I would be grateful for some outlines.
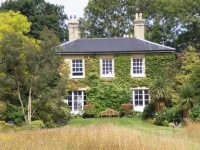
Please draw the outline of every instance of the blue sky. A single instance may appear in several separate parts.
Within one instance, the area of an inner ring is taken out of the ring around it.
[[[52,4],[54,4],[63,5],[65,8],[65,12],[68,16],[72,15],[76,15],[78,17],[76,18],[83,17],[84,9],[87,5],[89,0],[45,0],[48,2]]]

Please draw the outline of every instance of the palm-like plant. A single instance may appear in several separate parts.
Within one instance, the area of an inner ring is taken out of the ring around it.
[[[187,84],[182,85],[181,89],[179,95],[180,93],[180,108],[184,110],[184,114],[186,118],[188,117],[192,107],[193,107],[195,100],[195,89],[194,85],[186,83]]]
[[[167,82],[165,78],[161,77],[160,77],[156,79],[155,79],[150,87],[150,89],[151,99],[155,101],[156,107],[156,112],[158,112],[162,111],[162,110],[166,103],[167,102],[170,100],[171,100],[171,93],[168,82]]]

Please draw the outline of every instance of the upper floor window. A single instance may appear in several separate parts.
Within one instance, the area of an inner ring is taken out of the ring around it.
[[[143,57],[139,57],[141,58],[134,57],[133,59],[132,57],[131,64],[131,76],[134,77],[145,77],[145,58]]]
[[[84,63],[83,59],[75,59],[77,60],[72,60],[71,75],[72,78],[83,78],[84,76]]]
[[[101,75],[101,77],[114,77],[114,59],[112,58],[106,58],[104,59],[103,57],[100,61]]]

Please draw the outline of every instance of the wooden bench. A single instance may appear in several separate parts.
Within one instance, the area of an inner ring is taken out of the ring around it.
[[[104,111],[100,112],[101,118],[104,117],[119,117],[119,112],[112,110],[114,109],[109,108]]]

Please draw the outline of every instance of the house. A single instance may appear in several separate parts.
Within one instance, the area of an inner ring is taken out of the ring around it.
[[[71,109],[71,113],[76,113],[83,109],[83,105],[87,103],[86,93],[85,91],[88,86],[84,81],[88,75],[91,70],[91,68],[95,68],[103,82],[107,80],[106,79],[112,82],[112,80],[123,78],[127,78],[127,81],[123,80],[121,84],[126,84],[130,86],[130,91],[131,97],[130,101],[134,106],[134,111],[143,111],[144,107],[148,104],[150,100],[150,96],[148,90],[148,81],[160,75],[160,74],[166,66],[167,63],[175,59],[174,53],[176,49],[161,45],[148,41],[144,39],[144,30],[145,32],[144,24],[145,20],[142,18],[142,14],[136,14],[136,18],[134,21],[134,37],[125,35],[124,37],[110,38],[89,38],[83,39],[79,37],[78,22],[72,19],[72,16],[68,24],[69,28],[69,42],[62,44],[63,50],[59,52],[65,59],[65,61],[69,63],[70,67],[70,74],[69,76],[72,82],[79,87],[73,89],[69,87],[69,98],[65,101]],[[77,85],[82,82],[81,86]]]

